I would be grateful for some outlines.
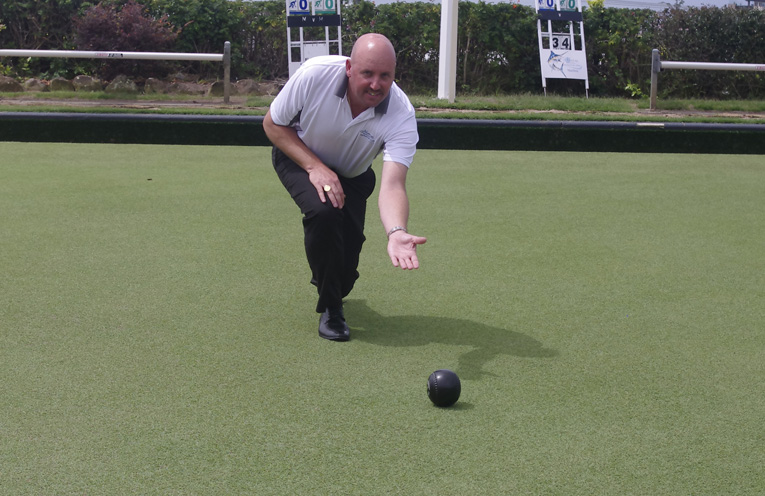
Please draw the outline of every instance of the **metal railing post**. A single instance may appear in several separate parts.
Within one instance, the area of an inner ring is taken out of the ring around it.
[[[658,49],[653,49],[652,52],[651,85],[650,94],[650,110],[656,110],[657,97],[658,85],[658,75],[661,70],[661,61]]]
[[[230,77],[231,55],[231,45],[229,41],[224,42],[223,64],[224,62],[224,103],[228,104],[230,101]]]

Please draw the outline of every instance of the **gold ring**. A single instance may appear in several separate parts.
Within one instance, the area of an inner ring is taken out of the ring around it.
[[[327,184],[326,186],[325,184],[323,188],[325,192],[330,192],[331,190],[331,186]]]

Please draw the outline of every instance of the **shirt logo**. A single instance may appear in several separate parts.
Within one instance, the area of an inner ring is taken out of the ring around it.
[[[371,142],[374,142],[374,136],[366,130],[362,130],[359,135],[365,138]]]

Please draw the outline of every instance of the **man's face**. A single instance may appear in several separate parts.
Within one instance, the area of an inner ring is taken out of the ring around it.
[[[378,47],[366,48],[346,62],[346,71],[348,78],[348,96],[352,109],[360,112],[381,103],[388,95],[395,76],[395,57],[386,50]]]

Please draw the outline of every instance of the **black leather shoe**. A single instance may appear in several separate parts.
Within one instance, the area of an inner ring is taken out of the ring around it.
[[[346,323],[344,316],[342,307],[328,308],[320,317],[319,334],[322,338],[334,341],[348,341],[350,337],[350,330]]]

